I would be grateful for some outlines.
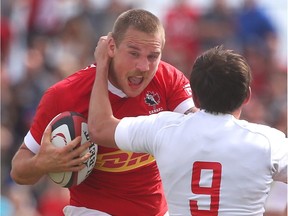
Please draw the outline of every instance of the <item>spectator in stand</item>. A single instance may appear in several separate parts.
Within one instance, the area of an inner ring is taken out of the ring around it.
[[[11,37],[11,28],[9,19],[6,18],[8,17],[1,16],[1,20],[0,29],[1,29],[0,36],[0,40],[1,46],[0,44],[1,54],[1,66],[6,59],[7,61],[7,56],[9,52],[9,48]]]
[[[267,69],[272,71],[271,72],[267,84],[269,87],[269,91],[267,91],[266,97],[266,102],[268,110],[266,114],[266,118],[269,123],[278,129],[282,131],[288,135],[287,124],[287,73],[287,69],[283,71],[283,69],[276,68],[270,65],[271,66]]]
[[[214,0],[209,9],[201,16],[199,24],[199,38],[201,42],[201,50],[206,50],[221,44],[225,45],[225,47],[236,48],[235,33],[236,29],[235,24],[236,20],[235,19],[235,12],[228,5],[226,0]]]
[[[188,78],[191,71],[193,62],[198,54],[200,50],[200,44],[198,32],[198,27],[200,15],[200,11],[199,11],[191,6],[188,0],[176,0],[174,5],[170,8],[168,10],[164,17],[164,24],[166,32],[166,45],[163,52],[163,59],[174,65],[182,71]]]
[[[237,33],[238,39],[241,44],[244,50],[243,54],[245,55],[246,48],[252,45],[257,47],[266,53],[269,57],[273,57],[277,46],[278,41],[276,29],[271,20],[264,11],[264,10],[260,8],[255,0],[244,0],[242,10],[239,11],[239,15],[237,23]]]

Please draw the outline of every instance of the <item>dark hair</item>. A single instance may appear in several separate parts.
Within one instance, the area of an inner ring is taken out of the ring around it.
[[[250,84],[252,80],[251,71],[249,66],[244,57],[231,50],[227,50],[223,49],[223,46],[217,46],[205,52],[195,60],[190,78],[191,89],[198,99],[200,106],[199,108],[211,113],[231,113],[241,106],[241,105],[248,96]]]
[[[112,36],[114,39],[117,47],[120,44],[123,39],[127,29],[131,27],[136,29],[137,30],[150,34],[154,34],[159,32],[162,34],[163,40],[163,45],[164,47],[165,39],[165,33],[164,28],[159,19],[159,18],[150,12],[142,9],[130,9],[130,10],[123,12],[117,19],[114,24],[112,32]]]

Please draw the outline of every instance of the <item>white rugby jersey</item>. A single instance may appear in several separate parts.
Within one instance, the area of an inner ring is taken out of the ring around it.
[[[170,215],[193,215],[250,216],[263,215],[264,209],[264,204],[273,180],[287,182],[288,146],[288,141],[284,133],[270,127],[239,120],[230,114],[220,115],[210,114],[202,111],[187,115],[169,112],[162,112],[158,114],[144,117],[130,118],[130,117],[122,119],[116,128],[115,139],[117,146],[121,149],[136,152],[146,152],[152,154],[156,159],[165,190]]]

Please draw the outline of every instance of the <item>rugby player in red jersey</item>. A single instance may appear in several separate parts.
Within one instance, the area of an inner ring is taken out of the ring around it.
[[[164,111],[173,111],[183,113],[189,112],[194,108],[189,81],[181,72],[171,65],[160,60],[165,42],[165,34],[164,29],[158,18],[150,12],[139,9],[132,9],[121,14],[115,22],[109,42],[108,53],[112,60],[109,66],[109,96],[114,115],[118,118],[152,114]],[[167,206],[159,173],[155,160],[151,155],[124,151],[99,146],[95,168],[86,180],[77,186],[70,188],[70,205],[65,207],[64,212],[66,216],[82,215],[157,216],[167,215]],[[18,184],[35,184],[38,180],[49,172],[66,171],[76,171],[81,169],[89,154],[74,160],[72,156],[76,151],[80,154],[89,146],[89,142],[72,151],[73,147],[78,143],[76,139],[62,149],[57,149],[50,143],[41,143],[42,134],[50,120],[59,113],[67,110],[81,113],[87,117],[91,92],[98,66],[94,64],[73,74],[48,89],[42,98],[29,131],[25,137],[22,145],[13,158],[11,176]]]

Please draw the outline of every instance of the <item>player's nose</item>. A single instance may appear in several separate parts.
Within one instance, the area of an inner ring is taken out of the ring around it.
[[[149,62],[147,58],[142,58],[138,60],[136,64],[136,69],[140,71],[148,71],[149,69]]]

